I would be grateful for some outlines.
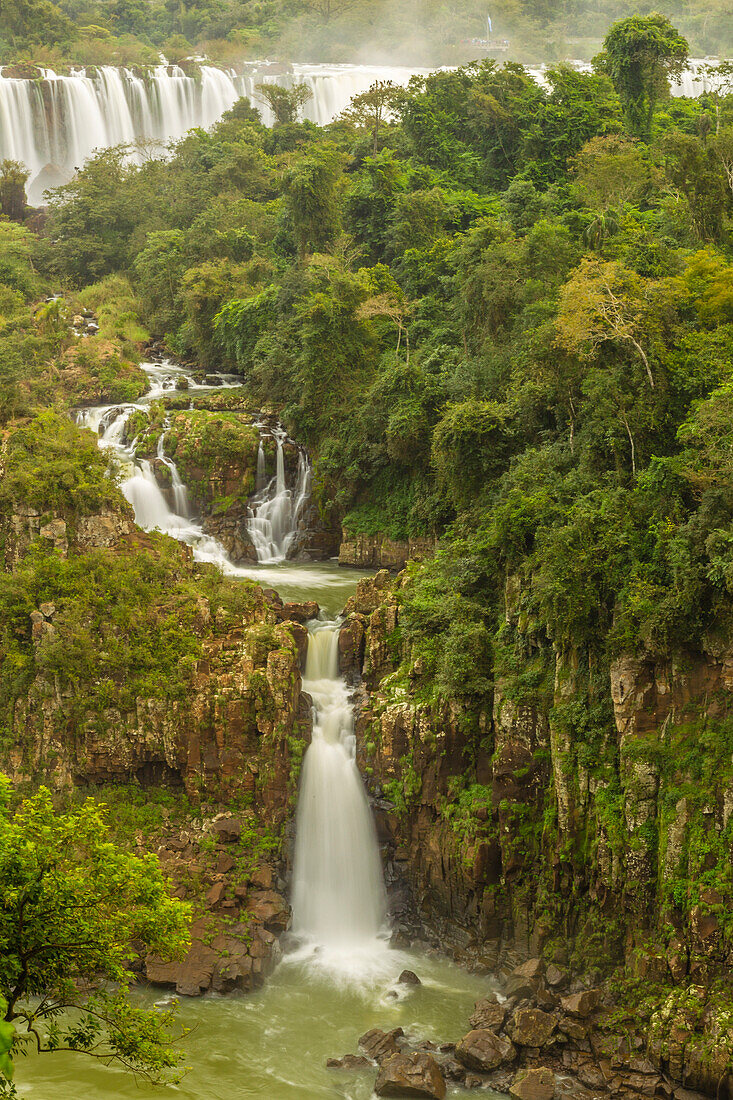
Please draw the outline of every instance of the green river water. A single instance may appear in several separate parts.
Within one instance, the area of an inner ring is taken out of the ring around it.
[[[387,1030],[399,1026],[414,1040],[457,1041],[468,1029],[468,1019],[475,1001],[492,989],[491,978],[468,973],[439,955],[390,949],[380,940],[359,954],[331,955],[320,950],[288,950],[264,988],[252,994],[179,999],[179,1019],[191,1032],[183,1042],[189,1072],[178,1086],[155,1087],[80,1055],[58,1054],[19,1058],[15,1076],[20,1096],[32,1100],[161,1100],[178,1097],[188,1100],[367,1100],[374,1095],[375,1067],[354,1071],[327,1069],[325,1059],[358,1052],[358,1037],[374,1026]],[[341,610],[363,573],[326,564],[286,565],[254,568],[247,573],[267,587],[276,587],[285,600],[316,599],[330,616]],[[415,971],[423,982],[420,986],[399,985],[396,979],[405,968]],[[155,1004],[169,1005],[173,997],[160,990],[141,994]]]

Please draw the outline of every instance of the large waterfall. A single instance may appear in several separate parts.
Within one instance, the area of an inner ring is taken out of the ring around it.
[[[338,672],[338,623],[315,623],[311,626],[303,688],[313,699],[315,718],[312,740],[304,759],[298,805],[293,890],[293,932],[325,953],[341,958],[372,952],[379,946],[379,934],[385,918],[385,894],[375,828],[361,777],[356,765],[353,713],[346,684]]]
[[[321,125],[330,122],[346,107],[352,97],[366,90],[378,78],[405,85],[416,70],[396,67],[305,65],[280,66],[263,63],[245,66],[241,72],[202,64],[198,75],[187,75],[180,67],[161,65],[143,76],[127,68],[101,66],[89,71],[79,70],[66,77],[45,69],[40,80],[0,76],[0,160],[10,158],[23,162],[30,171],[29,202],[41,203],[44,191],[66,181],[94,150],[124,143],[164,143],[181,138],[191,127],[210,127],[244,94],[258,106],[267,125],[273,121],[268,107],[257,98],[256,84],[273,82],[283,86],[304,82],[314,93],[304,110],[305,117]]]
[[[197,75],[187,75],[179,66],[162,65],[142,75],[129,69],[101,66],[89,71],[79,70],[65,77],[44,69],[41,80],[0,77],[0,159],[10,158],[24,162],[31,173],[28,193],[31,203],[41,203],[45,190],[66,181],[95,149],[126,143],[164,143],[181,138],[190,128],[211,126],[244,94],[259,107],[266,125],[273,121],[267,106],[257,99],[257,83],[275,83],[285,87],[305,82],[314,94],[303,110],[305,117],[321,125],[330,122],[345,108],[353,96],[365,91],[377,78],[405,85],[411,76],[428,70],[389,66],[349,65],[278,65],[265,62],[248,64],[238,70],[202,65]],[[709,86],[701,71],[704,61],[693,60],[672,94],[698,95]],[[544,82],[546,67],[529,70],[539,82]],[[571,63],[581,69],[590,67],[580,61]]]

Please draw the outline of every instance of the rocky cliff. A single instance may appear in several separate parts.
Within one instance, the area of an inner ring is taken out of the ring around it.
[[[642,653],[603,662],[582,649],[556,650],[522,619],[520,586],[509,577],[494,658],[493,690],[481,700],[440,697],[401,631],[401,607],[408,576],[392,580],[384,573],[360,584],[342,632],[342,665],[360,687],[359,755],[375,793],[390,880],[408,880],[419,918],[460,957],[506,971],[531,954],[595,982],[615,972],[635,1026],[656,1063],[679,1080],[712,1094],[726,1075],[733,1039],[721,1040],[730,1000],[733,773],[733,725],[729,717],[733,663],[725,646],[663,658]]]

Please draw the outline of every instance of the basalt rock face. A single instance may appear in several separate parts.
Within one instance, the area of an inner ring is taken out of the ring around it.
[[[288,814],[294,787],[290,758],[292,744],[309,736],[309,708],[302,699],[298,648],[287,623],[277,624],[274,612],[261,594],[246,620],[238,622],[225,615],[212,616],[207,598],[198,596],[195,627],[201,654],[191,671],[188,690],[183,698],[135,698],[129,707],[112,697],[102,711],[92,705],[86,710],[73,685],[56,675],[49,679],[43,669],[43,648],[62,642],[66,627],[63,611],[42,606],[30,616],[38,669],[28,690],[16,700],[12,715],[13,741],[2,750],[1,765],[14,781],[42,780],[56,788],[136,780],[145,785],[159,783],[182,785],[193,797],[203,790],[221,797],[253,796],[266,820],[281,824]]]
[[[367,535],[353,534],[343,527],[341,534],[341,541],[338,549],[339,565],[366,569],[387,569],[393,571],[403,569],[408,561],[424,559],[435,552],[436,540],[430,537],[414,538],[407,540],[393,540],[384,535]]]
[[[580,647],[561,650],[532,634],[532,625],[522,620],[519,586],[511,577],[507,583],[501,648],[494,657],[493,693],[479,704],[435,696],[419,657],[406,648],[400,629],[402,578],[383,575],[361,583],[342,630],[341,665],[358,689],[358,758],[374,789],[389,882],[407,878],[420,920],[459,957],[508,973],[529,956],[544,956],[549,990],[562,992],[577,975],[601,981],[615,966],[636,992],[631,1017],[656,1068],[709,1093],[726,1077],[725,1059],[733,1054],[733,1036],[723,1041],[720,1021],[728,1015],[733,936],[726,900],[733,871],[733,735],[730,716],[733,682],[733,653],[722,645],[665,659],[650,654],[623,656],[603,665]],[[522,1038],[553,1026],[541,1016],[524,1015],[511,1024]],[[564,1009],[570,1033],[582,1019],[583,997],[570,992]],[[533,975],[514,974],[514,997],[536,996]],[[536,1006],[543,1013],[555,1003],[554,993]]]

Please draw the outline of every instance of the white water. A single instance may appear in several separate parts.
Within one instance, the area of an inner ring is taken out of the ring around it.
[[[199,391],[239,385],[223,377],[214,384],[200,384],[179,367],[165,362],[161,364],[142,364],[151,384],[149,390],[138,403],[87,408],[78,414],[77,422],[95,432],[100,447],[110,452],[122,472],[120,489],[133,508],[136,523],[145,530],[158,530],[192,546],[195,560],[213,563],[230,575],[257,578],[257,571],[233,565],[220,541],[205,533],[199,521],[191,515],[187,490],[175,463],[164,454],[166,427],[158,441],[157,456],[170,470],[174,509],[170,505],[157,481],[150,460],[136,456],[136,443],[124,444],[125,425],[135,410],[148,412],[150,403],[164,393],[174,391],[180,379],[186,380],[188,391]],[[294,492],[286,486],[283,445],[288,436],[282,429],[274,429],[278,450],[278,474],[262,491],[250,522],[256,528],[259,544],[255,543],[258,559],[265,564],[276,565],[285,560],[295,538],[310,493],[310,468],[306,456],[300,451],[297,481]],[[264,475],[264,451],[262,451],[262,471]],[[261,464],[258,453],[258,473]]]
[[[347,687],[338,670],[338,620],[311,622],[303,688],[313,698],[314,722],[312,741],[304,757],[298,806],[293,888],[293,930],[303,946],[289,957],[291,962],[312,961],[318,968],[348,979],[370,980],[394,966],[384,934],[386,900],[376,833],[367,797],[355,758],[354,715]],[[187,379],[189,389],[206,389],[171,363],[144,365],[152,386],[140,403],[90,408],[79,413],[78,422],[96,432],[100,447],[110,452],[122,469],[121,489],[133,507],[137,524],[147,530],[157,529],[191,545],[196,559],[215,562],[229,574],[262,578],[261,572],[233,567],[221,543],[204,533],[199,523],[190,517],[187,492],[174,462],[164,454],[165,426],[158,443],[157,456],[170,469],[176,509],[172,510],[157,482],[150,461],[135,455],[135,442],[124,444],[125,428],[133,411],[148,410],[151,400],[175,389],[181,376]],[[261,501],[253,508],[249,528],[259,536],[258,557],[265,565],[283,560],[292,541],[309,492],[309,465],[301,450],[295,492],[287,489],[283,445],[288,437],[282,428],[273,430],[277,445],[276,476],[261,490]],[[260,443],[257,466],[259,478],[265,479],[265,453]]]
[[[68,180],[94,150],[120,144],[151,143],[160,147],[179,139],[193,127],[209,128],[244,94],[260,109],[265,125],[274,121],[267,105],[260,100],[255,86],[263,82],[289,87],[297,83],[306,83],[314,94],[303,110],[304,117],[322,126],[337,118],[353,97],[367,90],[375,80],[388,80],[405,86],[413,75],[427,74],[428,69],[391,66],[347,65],[283,65],[261,62],[244,65],[241,71],[202,65],[200,80],[186,74],[179,66],[160,65],[143,78],[127,68],[102,66],[88,72],[82,68],[65,77],[44,69],[41,81],[0,77],[0,159],[11,158],[25,163],[31,174],[28,190],[30,203],[41,204],[45,190]],[[700,74],[705,61],[694,58],[680,81],[671,88],[674,95],[696,96],[710,87],[710,79]],[[528,70],[541,83],[546,83],[545,66]],[[589,70],[588,62],[569,62],[580,70]]]
[[[247,529],[256,552],[258,563],[276,563],[286,560],[298,532],[298,527],[310,495],[310,466],[303,451],[299,451],[297,481],[293,490],[288,488],[286,480],[284,444],[287,440],[287,433],[282,429],[271,430],[276,442],[276,475],[269,484],[265,483],[265,455],[261,441],[259,446],[257,461],[257,486],[264,483],[251,506]]]
[[[314,722],[312,740],[304,758],[298,804],[292,902],[293,912],[293,933],[305,943],[305,952],[311,952],[317,967],[360,978],[389,965],[384,930],[386,900],[376,833],[364,786],[355,761],[354,715],[346,684],[338,671],[338,622],[311,622],[303,688],[313,698]]]
[[[305,65],[280,66],[265,62],[246,65],[241,72],[202,64],[200,80],[186,75],[180,67],[161,65],[143,79],[127,68],[102,66],[88,72],[82,68],[65,77],[45,69],[41,80],[0,77],[0,157],[23,161],[32,175],[27,189],[30,203],[41,204],[45,190],[68,181],[95,149],[138,143],[157,145],[161,151],[168,142],[177,140],[194,127],[209,128],[245,94],[261,112],[265,125],[274,121],[267,105],[259,100],[256,84],[275,83],[286,87],[305,82],[314,94],[303,110],[303,116],[320,125],[329,123],[347,106],[353,96],[365,91],[378,78],[405,85],[416,70],[401,67]],[[132,155],[141,159],[143,149]]]

